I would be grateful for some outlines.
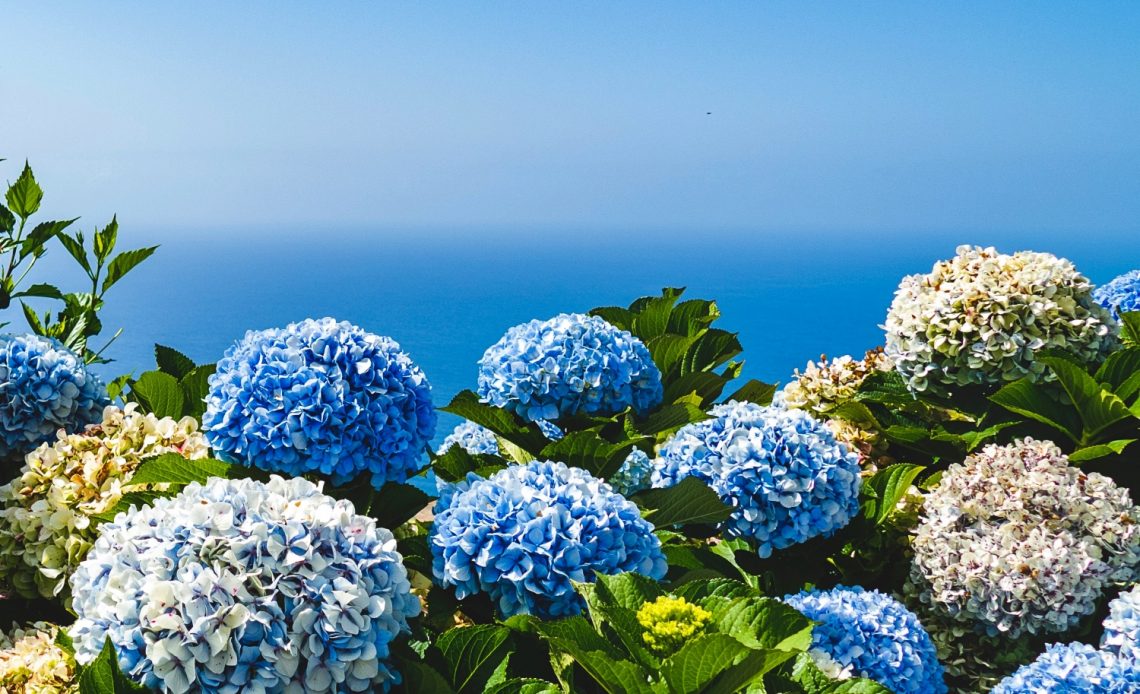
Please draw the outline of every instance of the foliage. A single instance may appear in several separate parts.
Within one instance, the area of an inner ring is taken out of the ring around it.
[[[95,229],[89,248],[81,230],[71,234],[66,231],[79,219],[40,222],[28,230],[29,219],[39,211],[44,193],[26,162],[21,174],[9,187],[5,196],[6,206],[0,203],[0,256],[8,254],[7,263],[0,262],[0,309],[8,308],[13,299],[20,299],[25,319],[35,334],[56,339],[82,356],[89,363],[104,363],[109,360],[101,355],[121,333],[121,329],[96,352],[89,347],[89,340],[102,332],[103,326],[99,316],[107,291],[138,265],[152,255],[158,247],[147,247],[115,253],[118,235],[117,216],[104,227]],[[53,239],[58,241],[91,283],[87,291],[65,293],[53,284],[40,283],[24,287],[23,283],[36,263],[47,251],[47,243]],[[39,314],[22,299],[44,299],[62,302],[62,308]]]

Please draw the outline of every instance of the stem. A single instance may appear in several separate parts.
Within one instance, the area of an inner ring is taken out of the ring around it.
[[[13,242],[12,249],[10,253],[8,267],[4,277],[9,279],[12,275],[17,265],[17,254],[20,249],[20,246],[23,239],[23,235],[26,224],[26,218],[21,217],[19,228]]]

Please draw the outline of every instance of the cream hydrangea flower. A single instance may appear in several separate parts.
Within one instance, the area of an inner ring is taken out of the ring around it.
[[[13,630],[6,634],[0,633],[0,694],[63,694],[78,691],[75,680],[76,668],[75,660],[55,643],[59,627],[42,622],[36,622],[23,629],[13,624]]]
[[[1108,310],[1094,301],[1092,284],[1068,261],[1049,254],[1024,251],[1007,255],[990,248],[959,246],[956,257],[936,264],[930,274],[908,276],[902,280],[886,318],[886,353],[914,391],[942,392],[971,384],[1002,384],[1028,376],[1036,379],[1048,373],[1034,358],[1035,351],[1052,348],[1071,352],[1084,362],[1097,363],[1119,344],[1118,327]]]
[[[121,498],[132,474],[144,458],[175,451],[191,459],[206,457],[209,449],[195,419],[188,417],[177,420],[139,413],[133,403],[123,409],[113,406],[105,407],[102,423],[88,427],[83,433],[62,436],[52,444],[45,444],[27,455],[20,476],[0,488],[0,574],[13,589],[27,597],[66,597],[67,580],[86,554],[97,536],[90,517],[113,508]]]
[[[913,542],[914,557],[908,591],[948,619],[983,630],[990,635],[1006,634],[1010,639],[1025,635],[1062,634],[1094,611],[1098,599],[1111,583],[1133,580],[1140,574],[1140,507],[1134,506],[1127,490],[1101,474],[1087,474],[1072,466],[1055,444],[1026,439],[1004,446],[991,445],[946,470],[938,487],[927,495]]]
[[[777,400],[783,407],[808,411],[818,417],[823,418],[838,440],[859,454],[864,476],[873,475],[878,469],[894,462],[887,454],[887,443],[879,432],[864,428],[844,419],[829,417],[837,405],[851,399],[868,376],[874,373],[894,370],[894,363],[878,348],[867,352],[863,359],[855,359],[848,355],[830,359],[823,355],[818,362],[809,361],[803,370],[796,370],[791,381],[782,389]]]

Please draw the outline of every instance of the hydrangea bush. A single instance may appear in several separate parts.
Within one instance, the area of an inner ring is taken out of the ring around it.
[[[478,394],[484,401],[516,413],[526,421],[555,420],[568,415],[610,415],[631,407],[638,413],[645,412],[662,402],[663,390],[660,373],[644,344],[627,331],[616,328],[599,317],[579,314],[562,314],[545,321],[536,320],[510,328],[499,341],[487,349],[479,363]]]
[[[57,431],[74,432],[98,420],[103,409],[109,402],[104,385],[79,356],[54,339],[33,335],[0,335],[0,459],[21,455],[54,438]]]
[[[67,581],[98,536],[93,516],[110,511],[120,500],[136,468],[144,458],[164,453],[178,453],[191,460],[206,457],[208,449],[195,419],[187,417],[177,421],[139,412],[134,402],[122,409],[109,405],[104,411],[102,421],[81,433],[66,435],[29,453],[19,476],[0,488],[0,572],[6,584],[24,596],[67,596]]]
[[[436,513],[430,536],[434,578],[440,586],[453,588],[459,599],[481,593],[489,596],[502,616],[530,614],[548,618],[577,614],[583,605],[571,582],[593,581],[595,572],[611,574],[632,570],[656,580],[665,577],[666,561],[652,524],[643,519],[637,507],[605,484],[584,471],[557,462],[534,461],[526,465],[511,466],[487,478],[471,481],[467,489],[452,494],[449,505]]]
[[[71,581],[77,620],[71,631],[79,663],[92,661],[108,637],[116,648],[123,671],[134,680],[173,693],[196,691],[266,691],[359,692],[386,691],[402,677],[388,662],[391,643],[420,611],[392,533],[355,512],[351,504],[328,497],[311,481],[273,476],[269,482],[215,479],[204,485],[192,483],[175,497],[155,500],[153,506],[122,514],[101,529],[99,538]]]
[[[374,335],[346,322],[326,318],[290,324],[284,328],[250,332],[226,352],[211,379],[203,425],[210,444],[219,458],[290,475],[318,472],[340,484],[367,472],[377,489],[388,481],[402,482],[423,467],[424,454],[437,424],[429,383],[420,368],[389,338]]]
[[[761,558],[770,556],[772,552],[816,537],[829,535],[846,525],[858,512],[861,481],[857,454],[848,450],[825,425],[805,412],[736,401],[714,408],[710,419],[683,427],[662,447],[652,473],[653,487],[669,487],[692,475],[706,483],[734,510],[722,529],[727,536],[744,538],[755,544]]]
[[[1093,285],[1070,262],[1047,253],[1019,252],[1007,256],[991,248],[960,246],[954,258],[936,263],[930,274],[908,276],[901,282],[885,321],[886,353],[915,392],[947,392],[963,386],[1003,384],[1027,376],[1035,379],[1049,376],[1042,365],[1034,361],[1034,354],[1045,349],[1065,350],[1090,363],[1098,363],[1118,345],[1117,327],[1111,315],[1093,297]]]
[[[1098,599],[1110,583],[1133,580],[1140,572],[1140,508],[1133,505],[1128,492],[1099,473],[1087,474],[1071,465],[1055,444],[1026,439],[1005,446],[989,445],[960,464],[951,465],[936,488],[927,497],[913,544],[914,556],[911,579],[921,600],[956,621],[1013,638],[1026,634],[1064,633],[1094,611]]]
[[[881,682],[897,694],[941,694],[948,691],[943,679],[943,670],[937,658],[934,645],[916,616],[896,600],[878,591],[866,591],[859,587],[839,586],[828,591],[812,590],[784,597],[784,601],[817,623],[813,630],[812,653],[822,669],[835,675],[852,673]]]
[[[1103,307],[1119,318],[1119,313],[1140,311],[1140,270],[1133,270],[1115,278],[1094,290],[1094,299]]]

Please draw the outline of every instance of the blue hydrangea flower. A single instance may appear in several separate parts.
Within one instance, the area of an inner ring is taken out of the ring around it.
[[[510,466],[485,479],[468,480],[469,487],[451,496],[450,505],[436,513],[430,537],[435,581],[443,587],[454,588],[459,599],[479,593],[487,593],[503,617],[524,613],[553,619],[579,613],[583,606],[570,581],[593,581],[595,572],[607,574],[634,571],[655,579],[663,578],[668,567],[652,524],[642,518],[637,507],[600,480],[579,469],[558,462],[533,461],[525,465]]]
[[[498,443],[494,433],[484,427],[469,421],[465,421],[455,427],[455,428],[444,440],[436,452],[442,455],[454,445],[458,445],[469,453],[476,455],[485,454],[498,455],[499,451]]]
[[[420,368],[390,338],[374,335],[346,322],[325,318],[291,324],[284,328],[250,332],[226,352],[212,378],[203,423],[209,442],[218,456],[229,461],[291,475],[320,472],[339,484],[368,472],[377,489],[388,481],[402,482],[422,467],[423,455],[437,423],[429,383]]]
[[[167,692],[361,692],[386,691],[401,678],[389,661],[390,644],[420,611],[392,533],[353,511],[352,503],[327,497],[312,481],[274,477],[267,481],[213,479],[205,485],[189,484],[179,495],[121,514],[100,529],[100,537],[71,580],[77,619],[70,632],[80,664],[95,659],[108,636],[116,648],[123,671],[136,682]]]
[[[608,481],[615,491],[624,496],[628,497],[650,487],[653,467],[650,457],[643,451],[635,448],[628,455],[618,470]]]
[[[1140,585],[1120,594],[1120,595],[1109,603],[1110,614],[1103,623],[1104,631],[1100,644],[1101,649],[1135,661],[1140,661]]]
[[[943,694],[948,691],[933,642],[914,614],[893,598],[876,590],[867,591],[860,587],[838,587],[827,591],[812,590],[785,597],[783,601],[817,623],[813,630],[812,651],[820,651],[844,669],[850,668],[858,676],[874,679],[898,694]]]
[[[1049,644],[1045,652],[1034,661],[1021,667],[1002,681],[992,690],[990,694],[1134,694],[1140,690],[1140,666],[1135,659],[1119,657],[1109,652],[1098,650],[1084,643]]]
[[[19,456],[52,439],[60,428],[71,434],[101,420],[103,408],[110,404],[105,387],[98,377],[88,370],[84,360],[55,339],[30,335],[0,335],[0,458]]]
[[[1117,277],[1094,290],[1093,297],[1100,305],[1112,312],[1113,316],[1119,318],[1121,312],[1129,312],[1140,311],[1140,270],[1133,270]]]
[[[663,397],[661,375],[644,344],[630,333],[615,327],[599,317],[579,314],[561,314],[547,321],[536,320],[513,327],[495,344],[487,349],[479,363],[478,394],[484,401],[516,413],[525,420],[556,420],[563,416],[578,414],[607,416],[631,407],[641,414],[660,404]]]
[[[818,536],[828,536],[848,523],[859,511],[860,472],[858,455],[837,442],[831,429],[805,412],[733,401],[713,408],[711,419],[684,426],[661,449],[652,474],[653,487],[669,487],[692,475],[705,482],[735,509],[722,528],[727,535],[755,541],[760,557]]]

